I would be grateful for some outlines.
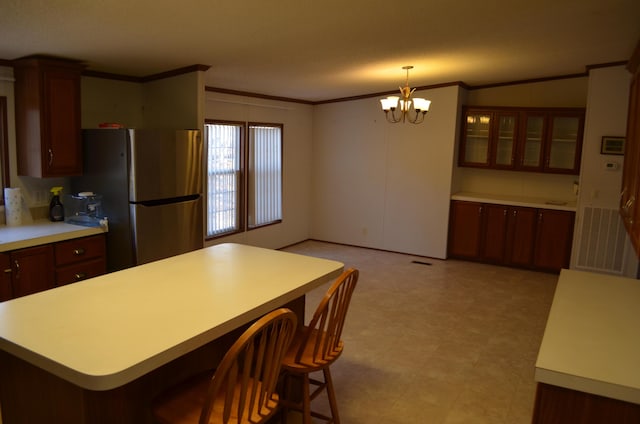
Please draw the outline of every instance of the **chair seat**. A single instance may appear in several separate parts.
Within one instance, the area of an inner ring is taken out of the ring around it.
[[[202,374],[188,380],[157,399],[152,408],[153,414],[159,423],[174,424],[187,424],[198,423],[211,381],[211,374]],[[266,417],[272,414],[278,405],[279,397],[275,392],[260,411],[254,409],[250,418],[246,416],[240,421],[237,420],[237,413],[231,412],[232,423],[249,423],[263,422]],[[215,402],[212,416],[221,416],[224,403],[224,392],[220,392],[218,398],[220,402]],[[240,384],[237,384],[232,411],[236,411],[239,397]]]

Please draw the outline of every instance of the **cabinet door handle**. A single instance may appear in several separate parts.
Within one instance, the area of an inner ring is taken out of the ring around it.
[[[77,256],[80,256],[84,254],[85,253],[85,249],[83,248],[77,248],[73,250],[73,254]]]
[[[18,259],[14,260],[14,264],[16,271],[15,277],[18,278],[20,278],[20,266],[18,260],[16,260]]]
[[[76,273],[74,276],[76,281],[78,281],[82,280],[86,278],[86,273]]]
[[[53,164],[53,159],[54,155],[52,149],[50,148],[48,149],[49,159],[49,166],[50,168]]]
[[[6,269],[5,268],[3,272],[9,274],[7,273],[11,273],[14,271],[10,268]]]
[[[503,216],[506,217],[508,212],[507,209],[503,209]]]
[[[625,203],[621,208],[622,214],[624,218],[631,219],[632,212],[634,203],[635,203],[635,196],[631,196]]]

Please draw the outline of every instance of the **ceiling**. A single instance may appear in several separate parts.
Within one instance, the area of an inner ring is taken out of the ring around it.
[[[405,76],[402,66],[411,64],[410,85],[415,87],[460,81],[472,86],[583,73],[586,66],[628,60],[640,38],[640,0],[271,0],[173,0],[1,0],[0,5],[0,59],[10,60],[31,54],[47,54],[85,61],[88,69],[137,77],[147,76],[196,64],[211,65],[206,74],[206,84],[214,87],[310,101],[319,101],[391,91],[404,82]]]

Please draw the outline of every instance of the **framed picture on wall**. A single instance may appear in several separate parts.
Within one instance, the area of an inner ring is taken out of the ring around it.
[[[625,143],[625,138],[616,136],[603,136],[601,144],[601,154],[616,155],[624,155]]]

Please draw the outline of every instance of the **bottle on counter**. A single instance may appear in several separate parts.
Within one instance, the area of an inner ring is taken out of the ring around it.
[[[49,219],[53,222],[57,222],[64,221],[64,207],[60,200],[60,194],[64,188],[60,186],[52,187],[50,191],[53,195],[53,196],[50,202],[49,211]]]

